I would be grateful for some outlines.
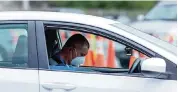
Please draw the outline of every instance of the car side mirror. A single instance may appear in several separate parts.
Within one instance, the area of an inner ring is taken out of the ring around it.
[[[164,59],[158,58],[148,58],[150,59],[145,59],[147,60],[142,61],[141,66],[141,73],[146,77],[155,77],[157,78],[168,77],[163,74],[166,74],[166,63]],[[165,76],[162,76],[163,75]]]

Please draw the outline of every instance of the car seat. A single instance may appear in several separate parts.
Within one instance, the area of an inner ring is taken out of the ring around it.
[[[24,35],[20,35],[18,39],[14,54],[13,55],[12,60],[12,64],[14,64],[18,66],[26,66],[28,59],[28,48],[27,37]]]

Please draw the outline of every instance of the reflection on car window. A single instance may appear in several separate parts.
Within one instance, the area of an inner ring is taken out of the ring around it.
[[[28,53],[27,36],[27,25],[25,24],[3,24],[5,25],[0,25],[0,66],[3,67],[27,67]]]

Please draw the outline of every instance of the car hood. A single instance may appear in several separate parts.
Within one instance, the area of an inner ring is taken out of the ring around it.
[[[143,32],[150,33],[163,33],[168,32],[168,31],[177,27],[177,22],[175,21],[166,21],[158,20],[156,21],[140,21],[131,23],[131,25],[130,26],[135,28]]]

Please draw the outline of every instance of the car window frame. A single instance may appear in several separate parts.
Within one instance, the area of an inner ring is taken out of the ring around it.
[[[0,25],[7,24],[26,24],[27,26],[27,31],[28,39],[27,37],[28,43],[28,58],[27,67],[7,67],[3,66],[5,67],[0,67],[0,68],[15,69],[25,69],[30,70],[28,69],[32,70],[31,69],[35,70],[33,69],[38,69],[38,63],[37,54],[36,41],[36,37],[35,30],[36,32],[35,27],[35,21],[21,20],[1,20],[0,23]]]

